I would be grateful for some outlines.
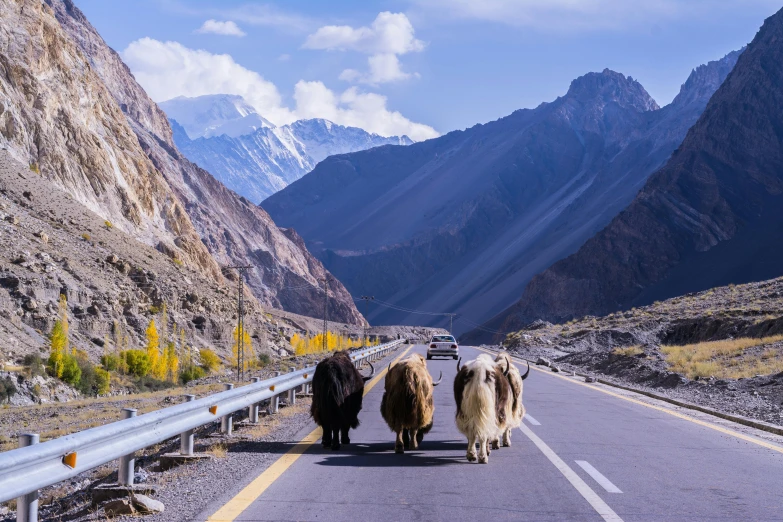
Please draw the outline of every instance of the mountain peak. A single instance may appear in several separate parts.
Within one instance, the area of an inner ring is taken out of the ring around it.
[[[642,112],[656,110],[660,107],[639,82],[630,77],[605,68],[602,72],[590,72],[574,80],[569,88],[566,98],[574,99],[582,103],[592,103],[598,101],[605,103],[614,102],[621,106],[632,108]]]
[[[274,128],[273,124],[258,114],[255,108],[247,102],[242,96],[230,94],[212,94],[195,97],[180,96],[158,104],[170,118],[176,120],[184,128],[190,139],[195,139],[202,137],[218,136],[224,134],[233,137],[251,133],[260,128]]]
[[[739,57],[744,51],[745,47],[741,49],[730,53],[719,60],[711,61],[694,69],[686,81],[682,86],[680,91],[672,102],[673,105],[681,106],[692,103],[698,100],[704,105],[723,82],[736,64]]]

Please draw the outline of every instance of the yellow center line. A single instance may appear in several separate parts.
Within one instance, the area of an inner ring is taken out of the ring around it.
[[[303,454],[321,438],[321,428],[318,427],[306,436],[249,484],[217,511],[207,519],[211,522],[232,522],[254,502]],[[387,374],[387,369],[384,369],[365,386],[364,396]],[[415,345],[411,345],[392,362],[395,363],[404,357]]]
[[[576,385],[583,386],[620,399],[665,413],[693,423],[725,434],[769,449],[776,452],[783,454],[783,447],[771,443],[764,440],[735,431],[709,422],[703,421],[665,407],[652,404],[636,399],[618,394],[608,390],[586,383],[576,381],[568,377],[547,371],[531,366],[531,369],[535,370],[549,376],[559,378]],[[482,348],[476,347],[476,349],[493,355],[497,353]]]

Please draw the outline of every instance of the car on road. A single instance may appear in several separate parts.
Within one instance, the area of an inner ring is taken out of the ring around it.
[[[457,360],[459,356],[459,348],[456,339],[450,335],[433,335],[430,340],[427,352],[427,360],[431,359],[436,356],[452,357],[453,359]]]

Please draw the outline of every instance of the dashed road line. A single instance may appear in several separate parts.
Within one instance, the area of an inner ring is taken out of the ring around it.
[[[575,460],[576,464],[578,465],[609,493],[622,493],[622,491],[588,462],[587,461]]]
[[[528,414],[525,414],[524,417],[530,424],[535,426],[539,426],[542,424],[534,418]]]
[[[623,522],[621,518],[592,490],[588,484],[583,481],[575,471],[571,468],[541,439],[528,427],[524,423],[519,428],[539,449],[548,459],[564,476],[571,484],[606,522]]]
[[[276,461],[216,512],[208,518],[208,522],[232,522],[238,517],[254,502],[263,494],[265,490],[299,459],[321,436],[321,428],[319,427],[310,433]],[[387,369],[383,369],[375,378],[365,385],[365,394],[385,376]],[[395,363],[404,357],[415,345],[411,345],[392,362]]]

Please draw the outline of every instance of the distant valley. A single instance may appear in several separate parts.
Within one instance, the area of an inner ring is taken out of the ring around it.
[[[630,203],[652,173],[665,164],[735,64],[740,51],[695,69],[674,101],[661,109],[636,80],[609,70],[576,78],[564,96],[533,109],[523,109],[496,121],[405,147],[385,147],[327,158],[309,174],[264,201],[262,205],[279,225],[296,229],[329,270],[336,274],[354,295],[368,294],[391,304],[399,309],[375,307],[370,320],[384,324],[407,323],[445,324],[444,319],[402,311],[449,312],[460,314],[454,328],[458,333],[472,330],[517,301],[532,277],[573,252],[608,223]]]

